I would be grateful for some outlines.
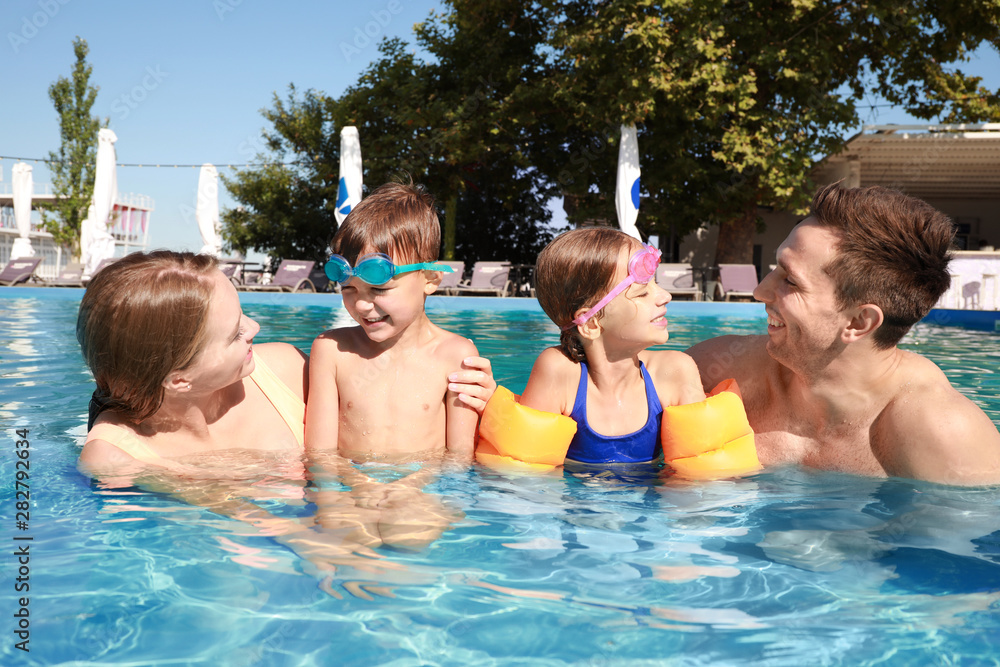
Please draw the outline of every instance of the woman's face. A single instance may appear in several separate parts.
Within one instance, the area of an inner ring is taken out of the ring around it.
[[[228,386],[248,376],[255,369],[251,342],[260,328],[256,322],[243,314],[237,293],[233,284],[218,270],[213,277],[215,283],[207,314],[204,346],[187,368],[176,372],[186,383],[190,383],[190,391],[199,394],[206,394]]]

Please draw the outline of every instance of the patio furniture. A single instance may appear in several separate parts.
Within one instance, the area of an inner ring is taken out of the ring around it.
[[[510,292],[510,282],[508,278],[511,266],[509,262],[487,261],[475,262],[469,282],[463,282],[452,288],[459,295],[489,295],[504,297]]]
[[[689,296],[696,301],[701,301],[702,289],[696,283],[692,266],[687,263],[660,263],[657,269],[655,278],[657,285],[670,293],[672,297],[683,296]]]
[[[719,285],[725,301],[730,301],[733,297],[753,299],[753,291],[758,286],[757,268],[751,264],[719,264]]]
[[[0,274],[0,285],[7,286],[11,286],[27,282],[32,276],[42,259],[41,257],[32,257],[28,258],[19,258],[10,260],[7,265]]]
[[[458,261],[439,261],[438,264],[442,264],[452,268],[454,272],[448,273],[446,272],[442,273],[442,279],[437,288],[437,292],[447,295],[452,295],[456,293],[455,287],[459,285],[463,278],[465,266],[464,262]]]
[[[84,264],[80,262],[69,262],[60,272],[56,278],[44,282],[45,286],[58,287],[83,287],[84,283],[83,278]]]
[[[271,280],[269,284],[239,284],[239,289],[246,291],[279,291],[292,292],[305,291],[316,292],[316,286],[309,277],[316,262],[307,260],[283,260]]]

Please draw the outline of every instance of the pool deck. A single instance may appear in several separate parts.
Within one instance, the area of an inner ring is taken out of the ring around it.
[[[427,299],[426,310],[430,312],[441,311],[474,311],[479,310],[541,312],[538,300],[531,298],[510,298],[432,295]],[[764,317],[764,306],[760,303],[730,302],[700,302],[677,300],[670,303],[669,311],[672,315],[689,316],[726,317],[756,319]],[[933,309],[922,322],[939,326],[954,326],[981,331],[1000,332],[1000,311],[959,310],[955,309]],[[315,306],[340,308],[341,298],[339,294],[320,293],[239,292],[240,299],[242,304],[284,304],[298,306]],[[83,288],[31,287],[16,286],[12,287],[0,287],[0,299],[23,298],[78,301],[84,292]]]

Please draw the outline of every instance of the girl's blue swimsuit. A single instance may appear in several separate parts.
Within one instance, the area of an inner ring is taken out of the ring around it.
[[[619,436],[608,436],[597,433],[590,427],[586,416],[588,368],[585,362],[581,362],[581,377],[574,405],[570,417],[577,421],[577,431],[570,445],[566,458],[574,461],[590,463],[647,462],[659,457],[660,451],[660,429],[663,410],[654,386],[644,365],[640,361],[640,371],[645,384],[648,412],[647,422],[643,427],[633,433]]]

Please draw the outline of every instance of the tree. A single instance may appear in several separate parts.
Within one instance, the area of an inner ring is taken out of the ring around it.
[[[100,88],[89,84],[92,68],[86,60],[89,49],[86,41],[78,37],[72,42],[76,59],[70,79],[61,77],[49,87],[49,95],[59,116],[60,132],[60,146],[58,152],[49,152],[49,163],[55,200],[48,208],[56,214],[54,220],[45,215],[44,226],[53,236],[55,242],[70,249],[73,256],[80,256],[80,229],[93,195],[96,163],[97,137],[100,128],[108,126],[108,119],[101,120],[90,113]]]
[[[267,166],[240,172],[224,183],[243,208],[223,213],[226,239],[237,249],[251,248],[282,256],[291,251],[293,241],[316,255],[335,226],[332,213],[338,179],[339,129],[350,124],[359,127],[366,184],[373,187],[393,179],[409,178],[426,186],[444,206],[443,257],[448,258],[452,249],[467,263],[479,258],[530,262],[553,234],[546,226],[552,215],[544,205],[554,194],[551,182],[527,162],[518,119],[504,118],[504,99],[526,78],[541,31],[536,31],[526,40],[498,29],[512,20],[505,12],[520,11],[520,1],[494,0],[490,2],[462,3],[470,12],[439,18],[417,27],[417,43],[433,57],[432,63],[420,59],[399,39],[384,40],[379,46],[379,56],[362,74],[357,83],[335,99],[310,91],[299,101],[293,87],[286,103],[275,98],[275,109],[263,113],[275,128],[268,140]],[[295,168],[278,163],[297,161]],[[468,57],[477,46],[480,56]],[[472,28],[482,31],[469,37]]]
[[[290,86],[286,102],[275,95],[273,109],[261,111],[274,130],[264,135],[268,152],[256,155],[261,167],[238,170],[230,177],[223,177],[223,183],[240,206],[222,212],[223,237],[232,248],[244,252],[251,249],[280,258],[308,258],[320,262],[325,262],[327,244],[337,225],[334,214],[339,176],[339,141],[328,115],[325,96],[309,89],[299,99],[295,86]]]
[[[674,0],[669,2],[575,0],[546,3],[554,67],[547,80],[536,82],[558,110],[541,123],[579,141],[615,143],[618,123],[638,123],[645,202],[640,213],[640,228],[663,233],[670,221],[681,233],[708,221],[721,225],[716,262],[750,262],[759,206],[793,208],[803,205],[813,189],[808,172],[816,159],[841,149],[845,132],[859,121],[857,105],[873,92],[923,118],[973,122],[1000,118],[999,94],[982,88],[980,80],[947,68],[986,41],[995,40],[1000,20],[1000,7],[994,3],[964,3],[936,0],[842,3],[829,0],[774,2],[770,0]],[[605,151],[598,159],[580,161],[580,169],[565,169],[559,180],[569,196],[571,218],[612,216],[614,153]],[[574,165],[572,145],[554,154],[532,155],[532,161],[554,175],[552,162]]]

